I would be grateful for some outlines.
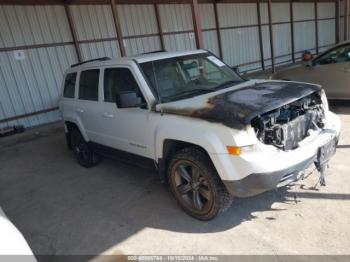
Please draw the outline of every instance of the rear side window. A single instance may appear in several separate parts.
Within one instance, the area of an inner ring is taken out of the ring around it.
[[[125,68],[109,68],[104,71],[104,101],[109,102],[116,102],[116,93],[122,93],[126,91],[136,91],[140,97],[144,100],[142,95],[139,89],[139,87],[134,77],[129,69]]]
[[[80,75],[79,88],[79,99],[85,100],[98,101],[98,95],[99,75],[99,69],[92,69],[94,70],[90,70],[82,71]]]
[[[64,88],[63,96],[66,98],[74,98],[75,94],[75,85],[76,81],[77,73],[69,73],[71,74],[67,74],[65,79]]]

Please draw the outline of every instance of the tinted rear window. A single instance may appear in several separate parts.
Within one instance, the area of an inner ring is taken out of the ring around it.
[[[88,70],[81,72],[79,84],[79,99],[86,100],[97,101],[98,99],[98,94],[99,74],[99,69],[94,69],[92,70]]]
[[[65,79],[64,90],[63,96],[67,98],[74,98],[75,94],[75,85],[76,81],[77,73],[69,73],[71,74],[67,74]]]

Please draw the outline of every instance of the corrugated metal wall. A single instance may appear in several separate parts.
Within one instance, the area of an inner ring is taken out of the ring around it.
[[[71,64],[77,62],[77,55],[64,6],[46,5],[48,6],[0,6],[0,120],[57,107],[63,72]],[[216,24],[214,3],[200,4],[201,27],[203,33],[204,47],[219,56],[221,48],[223,61],[232,66],[239,66],[241,71],[258,70],[262,68],[259,39],[258,5],[260,7],[263,56],[266,68],[271,66],[271,58],[267,7],[266,3],[218,3],[216,4],[218,25]],[[196,42],[191,8],[191,4],[150,4],[132,5],[117,5],[116,11],[121,25],[122,42],[128,55],[162,50],[162,43],[167,51],[196,49]],[[105,56],[120,57],[120,51],[111,5],[69,5],[68,7],[77,36],[78,46],[84,60]],[[315,14],[318,13],[318,43],[320,51],[335,43],[335,2],[318,2],[316,12],[314,3],[293,3],[294,23],[294,43],[297,60],[303,50],[316,51]],[[272,23],[275,64],[289,63],[292,59],[290,3],[272,3]],[[58,120],[60,115],[57,110],[0,124],[0,127],[7,125],[20,124],[32,126]],[[343,26],[341,17],[340,30]],[[24,59],[18,56],[24,54]]]
[[[255,62],[260,60],[259,39],[256,3],[248,3],[246,4],[218,4],[218,11],[219,23],[222,40],[223,60],[231,66],[242,65],[239,69],[243,71],[251,69],[255,69],[260,67],[260,62]]]
[[[315,21],[314,23],[315,16],[314,3],[293,3],[294,22],[294,26],[295,38],[294,36],[295,51],[300,53],[305,50],[309,50],[315,52],[316,45],[315,34]]]
[[[216,30],[216,26],[214,9],[214,5],[212,4],[200,4],[199,7],[200,7],[201,23],[202,33],[203,31],[204,48],[214,53],[215,55],[220,56],[219,51],[218,35]]]
[[[319,3],[318,6],[318,37],[319,51],[321,52],[329,48],[329,46],[335,44],[336,40],[335,25],[336,25],[335,14],[335,10],[336,6],[335,3]]]
[[[105,56],[112,57],[120,57],[119,49],[116,32],[113,19],[112,11],[109,5],[73,5],[69,6],[72,16],[74,27],[77,33],[77,40],[81,42],[80,45],[83,60],[92,59]],[[98,42],[91,42],[92,39]],[[88,43],[84,43],[85,40]]]
[[[18,51],[10,49],[28,45],[37,45],[68,42],[72,42],[72,40],[63,6],[0,6],[0,24],[1,28],[0,43],[0,48],[8,48],[10,51],[0,52],[0,119],[26,114],[57,106],[57,102],[60,91],[63,71],[71,64],[77,61],[75,51],[72,44],[55,47],[24,49],[19,53],[24,56],[24,60],[16,58]],[[42,114],[6,123],[0,124],[0,127],[6,124],[22,124],[26,126],[32,126],[49,122],[56,121],[60,117],[58,111]]]
[[[124,43],[126,50],[127,55],[133,55],[141,53],[156,51],[161,49],[160,38],[156,20],[155,9],[155,5],[125,5],[123,6],[118,6],[118,11],[122,28],[122,33],[124,38]],[[146,36],[138,37],[142,35]]]
[[[196,47],[195,37],[193,29],[193,23],[191,11],[191,8],[189,4],[163,4],[159,6],[160,16],[160,20],[162,28],[164,35],[164,39],[165,49],[173,51],[178,50],[184,50],[195,49]]]

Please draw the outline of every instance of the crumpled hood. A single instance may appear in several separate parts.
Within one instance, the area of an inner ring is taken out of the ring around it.
[[[317,85],[297,82],[275,81],[249,81],[248,83],[237,86],[216,92],[178,101],[162,104],[157,106],[157,110],[164,113],[180,115],[203,119],[212,122],[221,123],[227,126],[238,129],[243,129],[246,125],[250,124],[251,120],[257,116],[298,100],[313,93],[321,90],[321,86]]]

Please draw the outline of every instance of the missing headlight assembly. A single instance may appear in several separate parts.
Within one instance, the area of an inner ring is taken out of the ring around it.
[[[265,144],[273,145],[278,148],[286,151],[297,148],[300,141],[307,137],[310,129],[315,130],[324,127],[324,118],[325,114],[321,98],[321,92],[316,92],[312,94],[296,101],[283,106],[279,108],[261,115],[254,118],[251,123],[259,140]]]

